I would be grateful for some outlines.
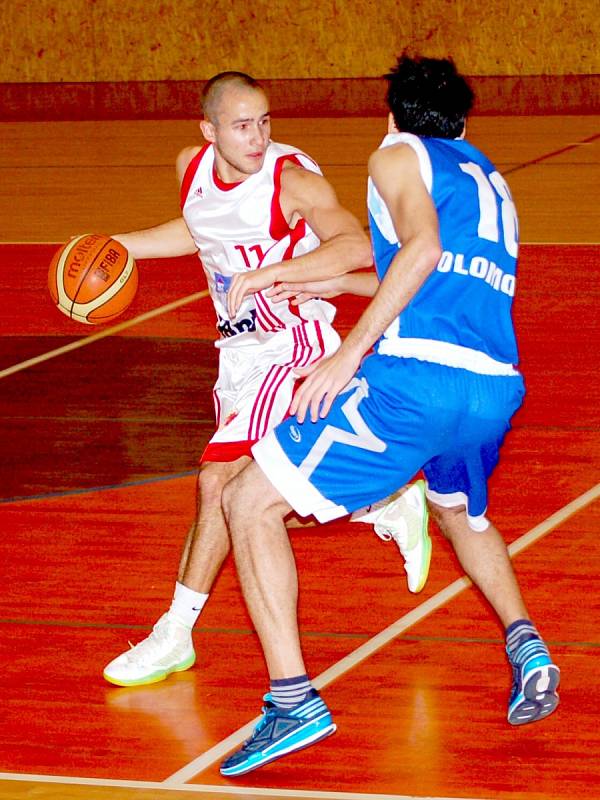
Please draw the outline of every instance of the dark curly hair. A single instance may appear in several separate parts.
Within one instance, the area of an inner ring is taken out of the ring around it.
[[[466,118],[473,105],[474,95],[468,83],[457,71],[452,59],[436,59],[421,57],[410,57],[404,53],[399,58],[396,66],[385,77],[388,82],[387,101],[399,131],[425,136],[443,138],[455,138],[461,136]]]

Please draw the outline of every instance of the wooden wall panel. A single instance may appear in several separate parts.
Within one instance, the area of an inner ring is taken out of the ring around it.
[[[468,0],[307,0],[303,4],[293,0],[228,0],[144,0],[35,0],[4,0],[0,5],[0,41],[4,58],[0,63],[0,82],[49,82],[202,80],[223,69],[242,69],[262,78],[346,78],[379,76],[390,67],[396,54],[407,47],[435,56],[452,54],[463,72],[472,75],[590,74],[600,72],[600,23],[595,0],[487,0],[478,4]]]

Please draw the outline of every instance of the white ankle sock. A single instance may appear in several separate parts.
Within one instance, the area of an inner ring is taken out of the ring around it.
[[[191,629],[195,624],[200,613],[209,596],[208,594],[197,592],[189,588],[180,582],[176,582],[175,590],[169,611],[169,615],[173,617],[182,624]]]

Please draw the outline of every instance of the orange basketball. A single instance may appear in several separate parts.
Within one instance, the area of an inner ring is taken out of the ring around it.
[[[62,246],[52,259],[49,269],[48,282],[50,294],[57,307],[67,316],[80,322],[92,324],[106,323],[120,315],[130,304],[134,298],[138,287],[138,270],[135,262],[125,247],[115,240],[103,234],[86,234],[74,238]]]

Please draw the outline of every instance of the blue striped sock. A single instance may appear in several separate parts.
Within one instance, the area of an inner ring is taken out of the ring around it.
[[[519,619],[509,625],[506,630],[506,642],[507,650],[511,655],[516,653],[522,643],[534,638],[541,639],[537,630],[531,621],[527,619]]]
[[[278,707],[285,708],[291,708],[299,704],[310,690],[312,685],[307,675],[305,674],[297,677],[271,680],[270,685],[270,694],[273,701]]]

